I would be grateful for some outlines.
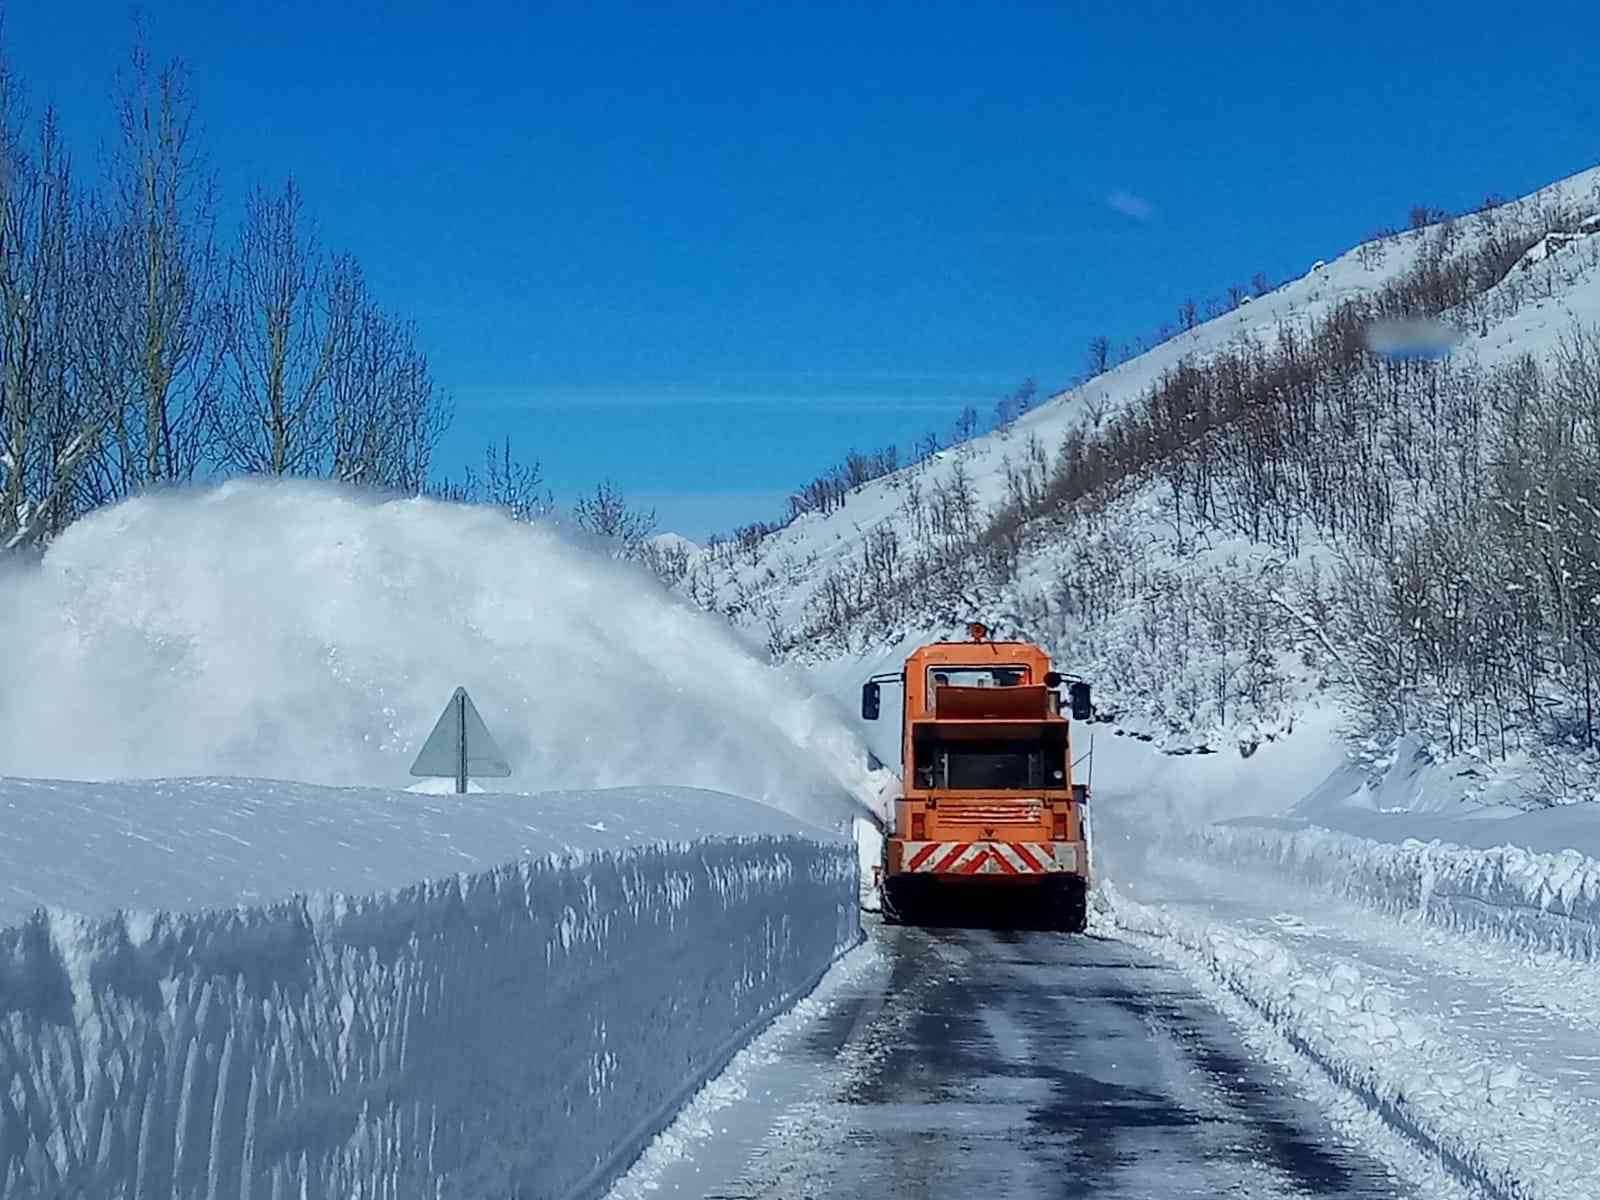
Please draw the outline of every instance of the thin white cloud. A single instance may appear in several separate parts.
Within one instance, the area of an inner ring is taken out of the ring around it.
[[[1107,204],[1116,211],[1130,218],[1141,221],[1149,220],[1153,216],[1154,207],[1147,199],[1122,189],[1117,189],[1109,193],[1105,199]]]
[[[725,388],[716,386],[632,387],[622,383],[613,387],[561,385],[514,391],[500,388],[464,389],[455,393],[458,411],[654,408],[708,406],[823,411],[927,412],[952,413],[967,403],[988,403],[996,393],[1015,383],[979,387],[969,384],[952,384],[936,389],[933,384],[908,384],[903,390],[886,387],[851,389],[821,385],[814,391],[795,386]]]

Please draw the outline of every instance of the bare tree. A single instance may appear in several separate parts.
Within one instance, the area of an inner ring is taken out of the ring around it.
[[[485,501],[507,510],[515,519],[529,521],[548,515],[554,511],[554,497],[544,484],[541,463],[536,459],[526,463],[513,457],[510,438],[506,437],[498,453],[492,445],[485,450]]]
[[[1433,206],[1423,205],[1415,205],[1409,211],[1409,223],[1412,231],[1419,231],[1431,225],[1441,223],[1449,219],[1450,215],[1447,210]]]
[[[433,380],[426,357],[417,347],[413,327],[386,316],[369,295],[359,265],[348,255],[337,258],[329,268],[325,299],[325,337],[332,350],[327,372],[327,400],[332,441],[332,476],[342,482],[379,487],[415,494],[425,489],[432,452],[449,421],[450,411]]]
[[[1038,397],[1038,387],[1036,379],[1030,376],[1024,379],[1013,394],[1019,416],[1031,410],[1034,406]]]
[[[154,484],[186,480],[207,469],[332,475],[349,482],[414,492],[426,485],[433,449],[449,419],[449,402],[436,385],[412,325],[388,316],[371,300],[353,259],[324,260],[306,227],[296,186],[252,196],[225,275],[214,238],[214,184],[199,145],[182,62],[155,68],[141,34],[116,81],[118,132],[99,188],[77,189],[53,110],[32,122],[8,66],[0,55],[0,548],[44,542],[80,514]],[[491,490],[532,493],[533,485],[501,458],[489,475]]]
[[[574,508],[574,517],[579,527],[592,536],[612,544],[614,554],[619,557],[635,557],[641,546],[655,530],[656,516],[654,509],[633,508],[610,480],[597,485],[592,494],[580,497]]]
[[[1031,408],[1037,395],[1037,384],[1033,378],[1029,377],[1013,391],[997,401],[995,411],[995,428],[1003,434],[1008,433],[1016,420]]]
[[[79,320],[71,173],[53,109],[46,109],[38,125],[36,157],[24,149],[25,119],[18,86],[0,59],[0,551],[37,543],[59,531],[81,508],[83,468],[98,444],[105,411],[87,405],[73,365],[72,332]]]
[[[219,269],[214,241],[214,181],[193,136],[187,67],[178,59],[155,71],[141,32],[119,79],[120,138],[113,161],[113,208],[119,269],[114,277],[127,351],[124,364],[129,370],[127,412],[116,417],[115,444],[124,493],[144,484],[190,479],[203,462],[214,430],[214,408],[221,362],[218,314]]]
[[[952,445],[960,445],[970,440],[976,435],[979,421],[977,410],[973,406],[969,405],[963,408],[959,414],[952,431]]]
[[[230,388],[219,414],[219,431],[227,463],[241,470],[278,476],[320,474],[331,447],[332,432],[326,388],[337,347],[327,314],[317,308],[324,275],[312,235],[304,229],[301,195],[291,179],[281,193],[271,194],[258,187],[249,201],[230,269],[225,304],[225,342]]]
[[[1109,366],[1110,350],[1109,340],[1103,335],[1098,335],[1090,340],[1088,352],[1088,373],[1091,378],[1105,373]]]
[[[554,512],[553,496],[543,482],[542,465],[537,459],[525,463],[513,456],[510,437],[499,446],[490,443],[484,450],[484,469],[481,477],[469,466],[460,481],[446,480],[429,491],[433,496],[465,503],[482,503],[503,509],[516,520],[533,521]]]

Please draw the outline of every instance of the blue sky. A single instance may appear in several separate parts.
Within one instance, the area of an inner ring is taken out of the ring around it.
[[[696,535],[782,512],[785,494],[844,453],[947,429],[964,403],[985,410],[1027,376],[1057,388],[1081,371],[1092,336],[1126,343],[1258,271],[1285,278],[1404,217],[1412,204],[1465,208],[1489,193],[1520,194],[1600,161],[1600,92],[1595,85],[1600,18],[1594,5],[1382,4],[771,4],[245,3],[152,0],[144,8],[154,52],[188,60],[206,144],[226,198],[236,203],[254,183],[298,178],[326,245],[355,252],[388,305],[414,317],[457,411],[440,463],[449,470],[508,433],[564,497],[605,476],[657,507],[663,525]],[[5,6],[5,45],[34,102],[55,101],[86,170],[112,127],[109,84],[132,31],[129,5],[37,0]]]

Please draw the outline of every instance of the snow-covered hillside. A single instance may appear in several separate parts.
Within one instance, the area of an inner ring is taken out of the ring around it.
[[[718,608],[730,612],[735,621],[765,634],[765,619],[786,630],[799,624],[812,597],[830,571],[856,558],[874,531],[892,525],[909,541],[913,520],[906,511],[908,488],[915,484],[925,498],[963,472],[978,508],[989,509],[1007,498],[1007,463],[1020,468],[1028,459],[1030,438],[1052,455],[1068,431],[1101,420],[1138,400],[1165,374],[1181,364],[1194,365],[1244,340],[1272,341],[1286,325],[1303,329],[1345,300],[1369,294],[1413,267],[1425,244],[1425,232],[1412,231],[1356,248],[1281,286],[1042,403],[1003,432],[990,433],[852,491],[844,507],[830,514],[805,513],[726,567],[712,561],[702,547],[698,566],[711,576]],[[1469,330],[1464,351],[1488,366],[1523,353],[1544,353],[1573,319],[1600,322],[1600,274],[1593,259],[1600,239],[1558,240],[1559,251],[1547,239],[1485,300],[1486,322],[1481,330]],[[1554,206],[1575,206],[1600,216],[1600,170],[1597,166],[1495,211],[1500,222],[1527,220]],[[1459,220],[1462,250],[1481,235],[1468,216]],[[1518,310],[1500,317],[1495,311],[1514,302]],[[1496,293],[1518,292],[1514,299]]]
[[[1387,633],[1358,605],[1404,607],[1376,545],[1410,542],[1449,563],[1462,558],[1439,541],[1450,520],[1463,528],[1501,500],[1483,483],[1512,400],[1529,391],[1516,374],[1525,355],[1546,372],[1548,395],[1563,385],[1553,364],[1575,335],[1600,328],[1600,168],[1498,208],[1365,244],[1060,396],[998,431],[852,491],[839,511],[807,514],[755,543],[702,548],[683,587],[786,655],[808,664],[945,632],[974,616],[1049,644],[1064,664],[1097,680],[1104,714],[1176,748],[1253,747],[1285,732],[1325,688],[1358,710],[1360,724],[1391,731],[1433,721],[1453,754],[1476,738],[1491,712],[1484,683],[1410,684],[1429,713],[1409,714],[1381,674],[1413,670],[1403,662],[1382,663]],[[1418,309],[1454,343],[1444,363],[1390,362],[1354,351],[1373,333],[1356,322]],[[1251,443],[1253,413],[1290,388],[1301,410],[1268,418],[1267,447]],[[1500,562],[1483,567],[1472,588],[1506,595],[1521,586]],[[1337,463],[1283,449],[1314,434],[1344,447]],[[1534,740],[1559,736],[1558,724],[1525,697],[1523,723]],[[1477,480],[1471,503],[1446,476]],[[1510,666],[1472,668],[1509,679]],[[1222,487],[1211,480],[1223,470],[1240,476]],[[1428,595],[1414,602],[1447,608],[1447,600]],[[1572,675],[1552,684],[1571,693]]]

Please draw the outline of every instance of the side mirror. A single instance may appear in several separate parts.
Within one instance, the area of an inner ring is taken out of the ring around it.
[[[1091,720],[1093,716],[1090,684],[1081,681],[1072,684],[1069,690],[1072,718],[1081,721]]]
[[[1044,674],[1044,682],[1045,686],[1051,689],[1059,688],[1063,681],[1063,677],[1059,672],[1051,671]]]
[[[863,720],[874,721],[879,719],[881,704],[881,692],[880,685],[876,682],[869,682],[863,685],[861,705],[861,716]]]

